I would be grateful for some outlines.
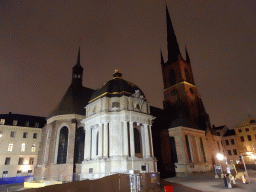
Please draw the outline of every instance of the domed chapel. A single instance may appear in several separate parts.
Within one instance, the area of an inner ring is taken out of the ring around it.
[[[213,169],[213,159],[216,153],[223,150],[220,146],[221,138],[215,134],[210,124],[209,116],[206,112],[194,81],[191,62],[186,49],[186,60],[182,57],[167,7],[166,8],[167,38],[168,59],[165,63],[162,55],[158,66],[162,68],[164,91],[163,109],[151,106],[142,90],[134,84],[125,80],[125,74],[116,69],[111,79],[96,90],[82,86],[83,74],[83,68],[80,62],[80,47],[78,53],[76,65],[73,67],[71,84],[64,95],[60,102],[47,118],[47,123],[42,132],[42,139],[39,147],[38,160],[34,175],[35,177],[54,178],[60,177],[64,180],[71,180],[73,174],[79,174],[81,179],[92,179],[101,178],[110,174],[118,173],[141,172],[160,172],[163,177],[186,174],[198,171],[207,171]]]

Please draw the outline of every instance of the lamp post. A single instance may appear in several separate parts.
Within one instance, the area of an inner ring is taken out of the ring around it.
[[[228,167],[227,168],[228,164],[227,159],[223,154],[219,153],[216,155],[217,159],[221,161],[225,159],[226,161],[226,168],[227,174],[229,172],[230,175],[230,171]],[[225,174],[223,178],[224,180],[224,185],[227,187],[232,188],[231,183],[230,181],[228,185],[227,183],[227,179]]]

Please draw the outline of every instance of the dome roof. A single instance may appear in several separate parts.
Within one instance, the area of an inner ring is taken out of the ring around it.
[[[136,95],[138,95],[144,99],[145,100],[146,100],[145,96],[139,87],[130,82],[126,81],[127,80],[122,79],[122,75],[119,70],[115,70],[115,72],[113,75],[113,79],[112,79],[103,85],[98,88],[92,95],[90,100],[89,103],[98,99],[106,96],[109,97],[120,97],[124,95],[129,96],[130,96],[136,93]],[[139,89],[139,93],[138,91]]]

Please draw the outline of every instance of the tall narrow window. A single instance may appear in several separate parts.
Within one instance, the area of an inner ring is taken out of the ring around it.
[[[26,132],[23,133],[23,138],[27,138],[28,133]]]
[[[32,143],[31,152],[36,152],[36,146],[37,145],[33,144]]]
[[[18,165],[23,165],[23,161],[24,159],[23,158],[19,158]]]
[[[29,164],[32,165],[34,164],[34,157],[31,157],[29,160]]]
[[[176,83],[176,75],[174,70],[172,70],[174,69],[170,70],[169,78],[170,86],[177,84]]]
[[[5,160],[5,165],[10,165],[10,162],[11,158],[9,157],[8,156]]]
[[[204,146],[202,138],[200,138],[200,140],[201,150],[203,154],[204,162],[206,162],[206,158],[205,153]]]
[[[10,143],[8,146],[8,151],[10,151],[10,153],[13,149],[13,143]]]
[[[98,150],[99,144],[98,146],[99,138],[99,132],[97,132],[96,139],[96,157],[98,154]]]
[[[248,141],[249,141],[253,140],[251,139],[251,135],[247,135]]]
[[[13,126],[17,126],[18,121],[16,120],[13,121]]]
[[[33,133],[33,139],[37,139],[38,134],[37,133]]]
[[[21,170],[17,170],[17,175],[15,176],[20,177],[21,175]]]
[[[8,171],[3,171],[3,176],[1,177],[5,178],[8,177]]]
[[[174,137],[170,137],[170,142],[171,154],[171,158],[173,163],[177,163],[178,161],[176,148],[175,139]]]
[[[241,142],[244,142],[244,137],[242,135],[240,138]]]
[[[61,128],[59,135],[59,142],[58,151],[57,160],[57,164],[62,164],[66,163],[67,155],[67,151],[68,139],[68,135],[69,131],[67,127],[65,126]]]
[[[10,136],[10,137],[15,138],[16,132],[15,131],[11,131]]]
[[[21,146],[21,152],[25,152],[25,143],[22,143]]]
[[[84,129],[85,128],[81,127],[77,129],[76,140],[75,154],[74,158],[75,156],[75,163],[82,163],[82,162],[84,158],[84,150],[85,134]]]
[[[188,137],[189,136],[185,135],[185,139],[187,151],[187,153],[189,160],[188,158],[189,162],[192,162],[192,159],[190,149]]]
[[[134,141],[135,149],[135,153],[141,153],[140,138],[140,134],[137,128],[134,128]]]

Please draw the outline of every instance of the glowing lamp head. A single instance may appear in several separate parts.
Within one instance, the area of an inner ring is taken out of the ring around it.
[[[252,160],[253,159],[256,159],[256,156],[255,155],[251,155]]]
[[[220,153],[219,152],[216,156],[218,160],[223,160],[224,159],[224,155]]]

